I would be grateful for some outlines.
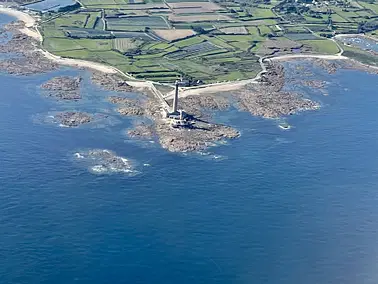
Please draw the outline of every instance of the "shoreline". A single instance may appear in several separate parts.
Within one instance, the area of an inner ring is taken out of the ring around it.
[[[252,83],[258,83],[258,81],[266,71],[266,64],[264,64],[264,60],[273,61],[283,61],[301,58],[305,59],[309,58],[329,60],[349,60],[357,64],[361,64],[369,68],[378,69],[378,67],[364,64],[347,57],[340,54],[334,55],[310,54],[285,54],[287,55],[282,55],[270,57],[268,56],[259,58],[262,70],[253,78],[242,80],[231,81],[207,84],[199,86],[189,87],[180,87],[180,97],[186,97],[191,95],[210,94],[227,91],[239,90],[246,85]],[[132,86],[136,86],[140,88],[153,88],[152,85],[160,83],[147,80],[139,80],[134,78],[130,75],[120,70],[115,67],[95,62],[84,60],[61,57],[53,54],[39,46],[35,48],[44,55],[48,59],[58,64],[79,68],[87,68],[109,74],[119,74],[127,78],[125,82]],[[42,43],[43,41],[43,37],[37,27],[38,19],[27,13],[13,8],[4,7],[3,5],[0,5],[0,13],[12,16],[25,23],[25,28],[20,29],[20,32]],[[169,99],[173,97],[173,91],[164,96],[164,99]]]
[[[120,73],[116,68],[99,63],[88,61],[76,59],[64,58],[53,54],[39,46],[40,47],[35,48],[44,55],[48,59],[58,64],[64,65],[81,68],[87,68],[96,70],[104,73],[113,74]],[[37,27],[37,19],[29,14],[25,12],[20,11],[16,9],[0,6],[0,13],[8,15],[16,18],[16,19],[25,23],[25,28],[19,29],[20,32],[36,40],[40,43],[44,42],[43,41],[43,37],[40,33]]]

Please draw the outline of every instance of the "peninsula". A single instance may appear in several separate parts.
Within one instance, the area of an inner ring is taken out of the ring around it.
[[[240,110],[248,111],[254,115],[272,118],[318,108],[318,104],[298,94],[283,92],[284,81],[284,69],[276,61],[297,58],[316,58],[321,66],[331,68],[323,61],[353,59],[348,64],[376,72],[378,64],[377,50],[362,50],[339,40],[341,34],[363,34],[373,41],[377,41],[378,17],[378,4],[359,1],[291,1],[258,0],[241,3],[237,1],[194,1],[106,0],[99,2],[95,0],[81,0],[65,6],[50,6],[48,0],[33,2],[18,0],[18,3],[8,3],[0,11],[17,17],[20,21],[7,25],[5,30],[13,33],[12,39],[0,47],[0,51],[19,54],[22,58],[0,60],[0,67],[13,74],[26,75],[53,70],[62,64],[91,69],[93,82],[111,91],[128,92],[132,90],[141,91],[147,95],[139,101],[113,96],[108,100],[118,106],[116,110],[121,115],[144,116],[153,120],[152,124],[139,123],[127,133],[134,137],[157,136],[162,146],[172,151],[186,151],[201,150],[219,140],[238,137],[240,133],[228,126],[212,122],[208,110],[222,110],[231,106],[230,99],[218,93],[234,90],[232,100]],[[80,78],[64,78],[54,78],[42,86],[50,96],[62,100],[80,100]],[[69,121],[68,126],[76,126],[91,121],[91,115],[71,112],[59,116]],[[306,84],[321,86],[322,82],[307,82]]]

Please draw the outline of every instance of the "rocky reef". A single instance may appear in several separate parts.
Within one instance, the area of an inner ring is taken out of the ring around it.
[[[192,115],[197,118],[207,119],[211,119],[211,113],[208,111],[215,111],[224,110],[228,109],[231,105],[229,98],[226,97],[219,94],[215,95],[211,95],[191,96],[185,97],[180,99],[180,108],[184,109],[188,113]]]
[[[80,90],[80,84],[82,80],[82,77],[58,76],[60,77],[55,77],[45,83],[41,85],[41,88],[47,90],[47,95],[54,98],[58,100],[77,100],[81,99]]]
[[[240,134],[237,130],[225,125],[213,123],[211,122],[196,120],[192,128],[188,128],[176,129],[171,127],[165,123],[158,123],[156,127],[156,132],[159,137],[159,141],[163,148],[173,152],[201,151],[211,146],[215,146],[217,141],[236,138],[240,136]]]
[[[145,111],[144,110],[144,102],[143,102],[139,100],[122,97],[116,96],[110,96],[108,100],[112,103],[117,104],[119,107],[116,109],[119,114],[126,116],[140,116],[144,115]]]
[[[60,112],[55,115],[55,119],[62,125],[69,127],[76,127],[83,124],[86,124],[92,121],[93,117],[93,116],[85,112],[67,111],[69,112]]]
[[[309,60],[317,66],[323,69],[330,74],[332,74],[336,73],[339,69],[343,68],[343,64],[345,66],[341,61],[333,61],[315,58],[316,59],[306,59]]]
[[[367,65],[357,61],[353,59],[347,60],[333,60],[333,61],[321,59],[314,59],[310,58],[312,59],[306,59],[306,60],[311,62],[316,65],[316,66],[321,68],[330,74],[332,74],[336,73],[339,69],[343,69],[358,70],[366,72],[373,74],[378,74],[378,68],[376,67]]]
[[[242,91],[234,95],[235,100],[239,103],[237,105],[240,110],[251,112],[251,114],[268,118],[276,118],[287,115],[291,115],[301,111],[319,109],[319,104],[304,97],[300,94],[291,92],[281,91],[285,83],[285,74],[283,65],[273,64],[268,67],[268,72],[262,76],[261,82],[258,84],[250,84]]]
[[[128,131],[129,135],[133,137],[148,137],[155,135],[158,139],[162,147],[170,151],[175,152],[201,151],[211,146],[215,145],[220,141],[239,137],[240,133],[232,127],[214,122],[212,116],[213,111],[224,110],[234,105],[240,110],[247,111],[254,115],[269,118],[276,118],[287,115],[291,115],[300,111],[317,109],[319,104],[296,93],[283,91],[285,83],[285,75],[284,66],[277,64],[272,64],[268,66],[268,70],[262,77],[260,82],[248,84],[243,90],[229,94],[199,95],[195,95],[184,97],[179,100],[179,109],[183,109],[188,115],[189,123],[184,127],[172,127],[170,119],[166,119],[162,118],[161,111],[159,103],[152,98],[142,107],[146,110],[144,115],[151,119],[153,123],[150,125],[144,124],[138,125],[133,129]],[[123,103],[126,105],[132,105],[135,103],[128,100],[117,99],[117,103]],[[324,86],[319,82],[308,82],[308,86]]]
[[[145,116],[151,119],[152,123],[150,124],[145,124],[145,123],[136,125],[134,129],[129,130],[128,133],[131,137],[143,138],[147,137],[156,136],[162,147],[172,152],[181,152],[200,151],[215,145],[217,141],[239,137],[240,133],[236,130],[228,126],[216,123],[203,119],[199,119],[199,117],[205,117],[204,111],[206,107],[206,101],[213,101],[206,98],[202,106],[193,104],[199,97],[195,97],[192,99],[180,100],[179,107],[184,109],[190,114],[188,118],[190,122],[187,126],[176,128],[172,127],[170,119],[166,119],[162,117],[159,103],[152,98],[145,104]],[[189,112],[186,104],[191,105],[192,107]],[[196,114],[194,117],[193,113],[194,111]]]
[[[294,114],[301,111],[310,110],[314,110],[320,107],[317,103],[305,98],[301,95],[289,92],[285,92],[281,91],[277,92],[271,92],[267,91],[263,92],[260,88],[254,88],[254,86],[247,90],[243,91],[239,97],[239,103],[238,105],[241,110],[248,111],[252,114],[257,116],[261,116],[265,118],[278,118],[282,116]]]
[[[326,84],[326,82],[325,81],[317,80],[299,80],[295,83],[302,85],[303,86],[312,87],[310,88],[315,88],[319,89],[320,88],[324,88]]]
[[[39,42],[29,36],[22,34],[19,30],[25,27],[23,22],[18,21],[5,25],[4,30],[12,33],[12,38],[4,44],[0,44],[0,53],[10,53],[16,56],[14,57],[0,60],[0,69],[5,71],[10,74],[19,75],[31,75],[41,73],[45,73],[56,69],[60,66],[50,60],[46,59],[44,55],[38,49]]]
[[[145,123],[143,122],[139,122],[141,123],[137,123],[133,128],[128,130],[127,133],[130,137],[142,139],[151,138],[155,136],[156,135],[156,131],[154,125],[150,123],[150,124]]]
[[[98,85],[104,89],[112,91],[125,92],[130,92],[134,89],[131,86],[126,83],[124,79],[115,74],[106,74],[95,71],[93,71],[92,74],[91,79],[94,84]]]
[[[118,156],[113,152],[109,150],[103,149],[90,149],[92,150],[81,151],[74,154],[74,157],[79,161],[83,163],[88,167],[90,171],[97,174],[101,174],[122,173],[133,174],[137,173],[134,168],[130,161],[124,157]]]
[[[140,116],[144,115],[144,112],[143,108],[135,106],[123,106],[125,107],[121,107],[117,108],[117,112],[121,114],[121,115],[128,116]]]

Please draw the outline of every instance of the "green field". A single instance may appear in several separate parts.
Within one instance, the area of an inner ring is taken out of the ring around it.
[[[333,41],[329,40],[306,40],[304,41],[300,41],[305,45],[311,47],[314,52],[322,54],[335,54],[339,52],[339,48],[337,46]]]

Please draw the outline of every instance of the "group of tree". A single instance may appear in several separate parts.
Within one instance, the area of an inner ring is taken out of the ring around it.
[[[58,13],[68,12],[76,10],[80,8],[82,6],[77,2],[74,3],[74,4],[62,7],[61,6],[58,10]]]

